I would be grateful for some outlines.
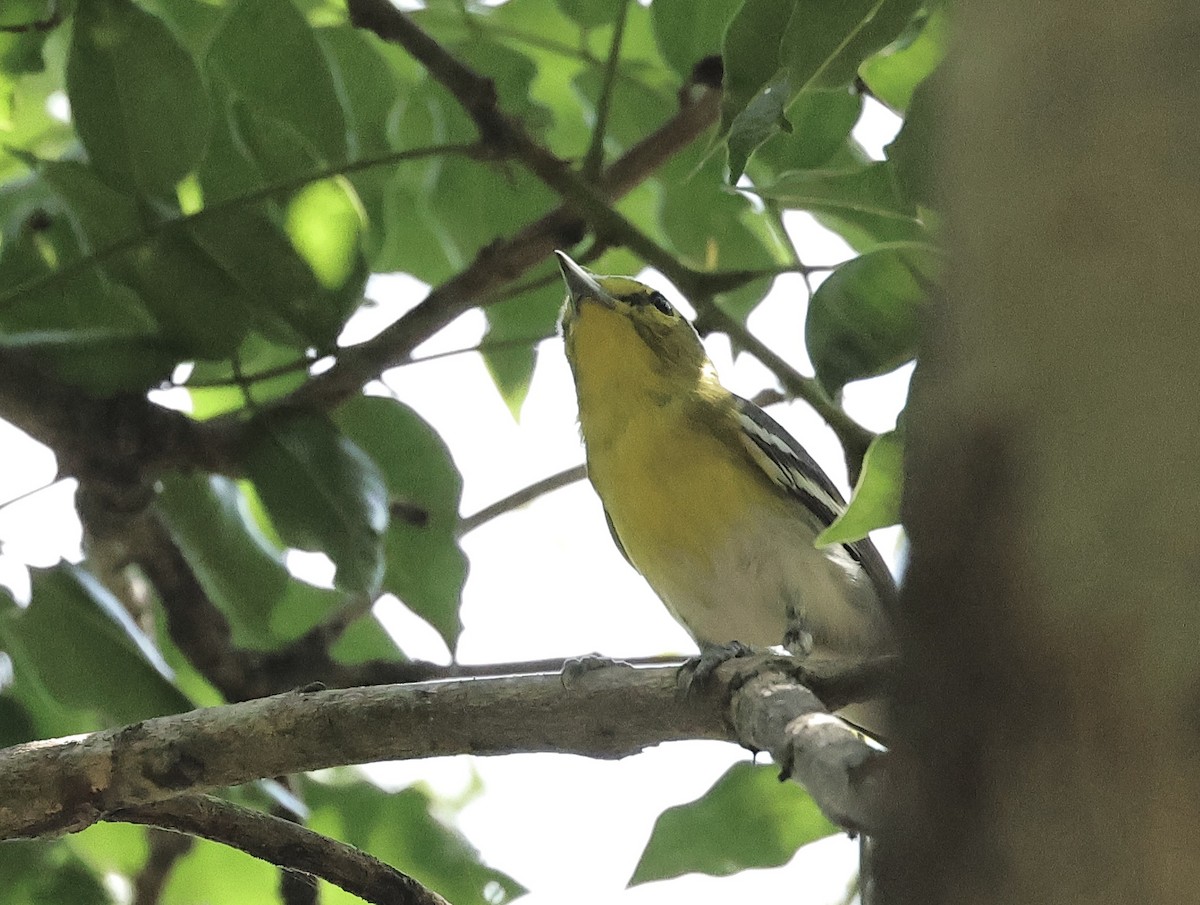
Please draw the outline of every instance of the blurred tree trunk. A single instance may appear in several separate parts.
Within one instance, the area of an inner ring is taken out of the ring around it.
[[[1200,303],[1200,5],[1157,1],[1116,3],[969,0],[957,7],[957,45],[946,83],[945,190],[953,264],[946,303],[933,319],[908,414],[911,461],[905,499],[913,553],[905,599],[908,670],[900,691],[899,779],[893,826],[880,840],[880,901],[922,903],[1137,903],[1195,901],[1200,886]]]

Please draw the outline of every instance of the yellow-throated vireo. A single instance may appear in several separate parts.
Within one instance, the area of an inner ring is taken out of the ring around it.
[[[896,594],[891,575],[869,539],[817,549],[813,540],[846,506],[838,490],[800,444],[760,408],[723,387],[695,329],[660,292],[627,277],[593,275],[561,251],[557,253],[568,292],[562,322],[566,351],[574,376],[589,477],[601,500],[615,543],[702,649],[735,641],[759,647],[788,643],[793,653],[852,661],[892,652],[894,642],[887,612]]]

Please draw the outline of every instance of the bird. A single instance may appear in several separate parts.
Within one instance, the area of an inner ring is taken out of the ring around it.
[[[555,251],[567,291],[561,322],[565,351],[574,378],[588,476],[603,505],[607,525],[618,549],[705,653],[736,643],[754,648],[786,645],[794,655],[851,663],[895,653],[895,637],[890,614],[896,595],[894,580],[870,539],[818,548],[814,540],[845,508],[845,501],[831,480],[797,441],[761,408],[725,388],[694,327],[660,291],[629,277],[595,275],[561,251]]]

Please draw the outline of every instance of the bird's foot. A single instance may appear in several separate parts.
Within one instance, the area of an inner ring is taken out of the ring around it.
[[[733,659],[752,656],[761,652],[741,642],[733,641],[725,644],[702,644],[700,654],[687,660],[680,668],[677,678],[677,684],[681,693],[688,694],[695,688],[701,687],[710,681],[716,669],[722,664]]]
[[[632,664],[622,660],[606,657],[598,653],[590,653],[581,656],[568,659],[564,662],[561,673],[561,681],[564,688],[569,688],[585,675],[598,670],[612,667],[633,668]]]

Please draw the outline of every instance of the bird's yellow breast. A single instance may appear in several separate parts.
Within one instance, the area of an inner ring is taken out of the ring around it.
[[[632,561],[654,586],[659,572],[673,566],[704,566],[705,553],[754,507],[765,502],[774,503],[773,495],[755,473],[736,463],[736,451],[706,430],[698,430],[679,401],[672,400],[626,413],[625,428],[603,444],[588,442],[588,472]]]
[[[755,512],[777,511],[785,504],[763,473],[749,463],[737,437],[725,435],[731,428],[725,421],[701,421],[701,412],[731,401],[715,379],[678,386],[657,366],[657,359],[637,335],[628,318],[594,305],[583,308],[572,331],[586,331],[586,341],[575,344],[575,371],[590,478],[604,504],[620,542],[633,563],[682,621],[693,622],[669,591],[696,577],[710,576],[716,565],[712,559],[735,526],[743,525]]]

